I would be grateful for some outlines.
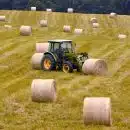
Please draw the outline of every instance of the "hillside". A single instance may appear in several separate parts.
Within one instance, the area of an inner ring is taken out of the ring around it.
[[[124,33],[130,36],[130,17],[128,16],[118,16],[117,19],[109,19],[107,15],[83,14],[71,14],[57,13],[47,14],[46,12],[8,11],[0,11],[0,15],[6,15],[8,22],[0,22],[0,86],[1,86],[0,91],[0,128],[6,130],[46,130],[117,130],[129,130],[130,128],[130,83],[130,37],[122,42],[117,39],[118,33]],[[31,57],[35,52],[35,46],[36,42],[45,41],[52,39],[58,39],[71,39],[77,43],[77,51],[80,52],[84,51],[89,53],[93,58],[102,58],[106,60],[109,68],[109,73],[106,77],[94,76],[86,76],[79,73],[66,74],[62,72],[46,72],[38,70],[32,70],[30,62]],[[101,97],[103,96],[107,97],[111,97],[112,103],[112,113],[113,123],[112,127],[98,126],[84,126],[82,118],[83,97],[96,97],[94,96]],[[44,79],[49,78],[54,78],[57,83],[58,98],[56,103],[42,103],[40,104],[31,102],[31,81],[36,78],[40,78]],[[72,33],[63,33],[62,28],[66,23],[75,27],[82,28],[86,31],[83,35],[77,36]],[[33,32],[32,36],[19,36],[19,28],[21,24],[33,26]],[[89,23],[89,19],[94,16],[96,16],[100,24],[100,28],[96,30],[92,29]],[[48,20],[49,24],[49,28],[40,28],[38,24],[39,20],[44,18]],[[10,24],[14,27],[12,31],[5,30],[3,26],[5,24]]]

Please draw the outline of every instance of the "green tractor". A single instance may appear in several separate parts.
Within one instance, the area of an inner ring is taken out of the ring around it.
[[[70,73],[74,70],[80,71],[83,64],[86,59],[88,59],[88,54],[86,52],[77,54],[75,53],[75,49],[76,43],[75,46],[72,42],[72,40],[49,40],[48,42],[49,44],[49,48],[47,52],[45,52],[41,62],[41,68],[45,71],[57,70],[61,70],[66,73]]]

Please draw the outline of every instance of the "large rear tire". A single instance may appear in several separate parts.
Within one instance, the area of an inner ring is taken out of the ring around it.
[[[47,54],[42,58],[41,65],[42,70],[49,71],[54,70],[56,67],[55,60],[51,55]]]
[[[64,71],[62,72],[68,73],[72,73],[73,71],[73,66],[71,62],[67,61],[66,60],[63,64],[62,70]]]

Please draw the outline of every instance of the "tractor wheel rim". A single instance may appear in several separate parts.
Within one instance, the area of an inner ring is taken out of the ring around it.
[[[45,69],[50,69],[51,65],[51,61],[49,59],[45,59],[44,61],[44,65]]]
[[[69,72],[69,66],[67,65],[63,65],[63,70],[66,74],[67,73]]]

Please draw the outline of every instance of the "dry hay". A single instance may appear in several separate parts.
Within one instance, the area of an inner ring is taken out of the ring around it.
[[[94,17],[90,19],[90,22],[93,23],[98,23],[97,18]]]
[[[44,55],[43,53],[36,53],[32,56],[31,60],[31,64],[33,69],[41,69],[41,62]]]
[[[93,23],[92,26],[94,28],[98,28],[99,27],[99,23]]]
[[[31,11],[36,11],[36,7],[31,7]]]
[[[72,8],[68,8],[67,11],[69,13],[73,13],[74,9]]]
[[[0,16],[0,21],[6,21],[6,16]]]
[[[78,35],[83,33],[83,29],[77,29],[77,28],[73,31],[75,32],[73,33]]]
[[[98,75],[106,75],[108,70],[107,64],[104,60],[100,59],[87,59],[84,63],[82,67],[82,69],[83,73],[89,75],[87,74]]]
[[[20,35],[24,36],[28,36],[31,35],[32,31],[32,27],[30,26],[26,26],[22,25],[20,28]]]
[[[92,124],[105,125],[110,126],[112,125],[111,112],[111,102],[110,98],[102,97],[94,97],[88,98],[87,96],[84,100],[83,111],[83,117],[84,123],[85,125]]]
[[[110,19],[111,18],[113,18],[117,17],[117,14],[113,12],[109,14]]]
[[[12,28],[12,26],[10,25],[4,25],[4,26],[7,30],[11,30]]]
[[[52,12],[52,9],[48,8],[45,10],[48,12]]]
[[[71,26],[67,25],[64,25],[63,27],[63,31],[66,32],[70,32],[71,30]]]
[[[31,87],[32,97],[32,101],[37,102],[49,102],[49,101],[51,102],[56,101],[56,83],[54,79],[43,79],[45,80],[41,79],[34,79],[32,82]]]
[[[36,52],[39,53],[43,53],[47,52],[49,47],[49,43],[36,43]]]
[[[46,20],[40,20],[39,24],[40,24],[41,27],[47,27],[48,23],[48,21]]]
[[[121,41],[121,39],[126,39],[127,37],[127,35],[123,34],[119,34],[118,37]]]

